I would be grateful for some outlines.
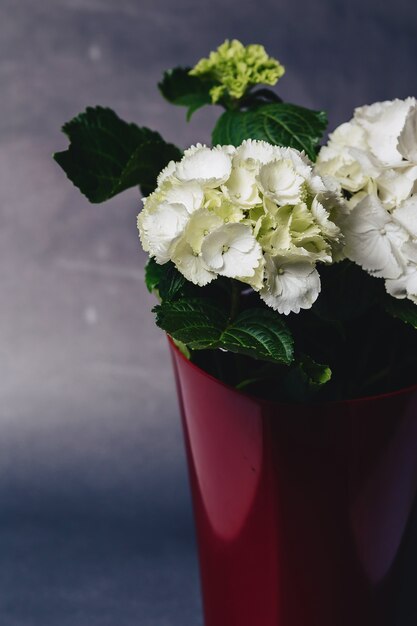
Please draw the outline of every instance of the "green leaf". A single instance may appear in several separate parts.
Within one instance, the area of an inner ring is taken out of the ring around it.
[[[171,300],[177,296],[186,282],[186,280],[182,274],[178,271],[172,262],[168,262],[162,265],[157,263],[154,258],[150,258],[145,267],[145,282],[149,292],[152,293],[156,290],[162,301]]]
[[[164,302],[153,309],[156,314],[156,324],[175,339],[184,343],[191,349],[217,348],[221,334],[227,323],[227,316],[224,312],[216,303],[205,298],[192,298]]]
[[[293,358],[293,341],[290,333],[285,323],[277,313],[259,308],[244,310],[231,324],[223,309],[214,302],[206,298],[191,298],[162,303],[153,309],[157,316],[156,323],[175,339],[184,343],[193,350],[221,348],[225,350],[249,356],[258,359],[277,363],[290,364]]]
[[[184,356],[188,360],[192,359],[191,358],[191,352],[186,345],[182,342],[173,338],[172,339],[175,345]]]
[[[303,355],[300,360],[299,367],[309,385],[314,386],[320,386],[325,384],[330,381],[332,374],[330,367],[316,362],[312,358],[307,355]]]
[[[387,313],[393,317],[397,318],[417,329],[417,305],[407,299],[397,299],[391,296],[387,296],[384,302],[384,307]]]
[[[196,76],[190,76],[189,72],[191,68],[176,67],[176,68],[169,70],[164,73],[162,81],[158,84],[159,90],[166,100],[175,105],[184,106],[188,108],[187,115],[187,122],[195,111],[204,106],[211,103],[210,90],[213,85],[210,81],[204,80]]]
[[[162,300],[162,301],[174,299],[180,292],[186,281],[185,277],[178,271],[172,262],[168,262],[162,266],[163,270],[158,286],[159,294]]]
[[[289,364],[293,358],[293,342],[292,337],[285,323],[277,313],[263,309],[255,308],[246,310],[239,314],[235,321],[224,330],[220,339],[222,348],[267,361]]]
[[[180,150],[171,144],[166,143],[158,133],[123,121],[110,109],[99,107],[85,109],[87,110],[64,125],[62,130],[71,141],[67,150],[54,154],[54,158],[66,173],[69,178],[92,203],[100,203],[131,187],[140,185],[145,196],[156,187],[156,178],[160,171],[169,161],[180,158],[181,154]]]
[[[299,360],[289,371],[283,380],[282,389],[287,401],[296,402],[307,402],[313,399],[324,385],[330,381],[332,374],[331,369],[327,366],[317,363],[310,357],[306,355],[302,355]]]
[[[314,111],[288,103],[274,103],[261,106],[253,110],[241,111],[227,111],[219,118],[212,135],[212,145],[223,144],[231,144],[237,147],[245,139],[253,139],[264,140],[275,145],[292,147],[305,152],[311,159],[315,160],[319,143],[327,126],[327,117],[324,111]]]
[[[150,258],[147,263],[145,267],[145,283],[148,290],[151,293],[158,289],[159,283],[162,277],[165,270],[164,266],[156,263],[155,259]]]

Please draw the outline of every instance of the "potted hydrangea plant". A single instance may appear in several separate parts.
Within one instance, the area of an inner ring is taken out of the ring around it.
[[[399,624],[398,564],[408,536],[417,480],[417,103],[414,97],[357,108],[352,120],[335,130],[323,148],[319,148],[327,124],[326,113],[283,102],[271,88],[284,74],[284,67],[259,45],[244,46],[236,40],[227,41],[193,68],[177,68],[166,72],[158,88],[169,102],[187,107],[187,119],[201,106],[215,104],[224,108],[212,133],[213,147],[197,144],[182,152],[154,131],[121,121],[111,109],[90,108],[62,128],[71,141],[68,149],[55,155],[56,161],[91,202],[101,202],[137,184],[144,195],[138,225],[142,246],[151,256],[146,268],[146,285],[157,297],[156,322],[169,336],[183,420],[199,548],[206,626],[334,626]]]

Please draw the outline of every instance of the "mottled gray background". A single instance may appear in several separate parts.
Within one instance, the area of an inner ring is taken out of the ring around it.
[[[113,107],[122,117],[159,130],[166,138],[183,146],[207,138],[217,110],[200,111],[187,126],[183,109],[171,107],[160,99],[156,86],[164,68],[193,63],[226,38],[239,37],[246,43],[261,42],[288,67],[279,91],[286,100],[329,111],[331,127],[350,117],[354,106],[380,99],[416,95],[417,15],[415,0],[384,3],[379,0],[259,0],[255,2],[212,0],[0,0],[0,364],[0,623],[6,626],[197,626],[202,623],[190,504],[176,400],[165,339],[154,326],[150,309],[153,301],[142,285],[144,258],[137,241],[135,220],[139,205],[137,193],[130,191],[102,206],[89,206],[50,159],[53,151],[66,147],[59,126],[88,105],[101,104]]]

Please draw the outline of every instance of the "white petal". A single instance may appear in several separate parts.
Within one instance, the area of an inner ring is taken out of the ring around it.
[[[305,179],[295,171],[295,170],[290,160],[277,161],[279,160],[265,164],[260,170],[258,181],[261,189],[264,194],[280,205],[292,204],[296,204],[302,200],[302,189]]]
[[[158,187],[162,185],[162,183],[169,179],[174,175],[176,168],[177,163],[174,161],[170,161],[166,167],[162,170],[158,176],[157,181],[157,183]]]
[[[394,297],[398,299],[402,299],[407,298],[417,304],[417,264],[410,264],[399,278],[395,280],[386,280],[385,285],[387,292]]]
[[[232,277],[245,276],[253,276],[261,258],[262,252],[261,247],[254,237],[250,227],[243,224],[227,224],[214,231],[206,237],[202,245],[202,255],[205,262],[208,267],[213,270],[224,276]]]
[[[378,195],[386,209],[392,209],[400,204],[410,196],[415,182],[407,176],[404,171],[391,169],[389,169],[382,172],[382,173],[376,180],[378,191]]]
[[[270,161],[273,157],[273,146],[265,141],[248,139],[243,141],[241,145],[237,149],[235,155],[235,160],[237,163],[241,161],[250,159],[260,164],[264,164]]]
[[[172,258],[178,270],[184,275],[186,279],[197,285],[202,286],[206,285],[216,278],[216,274],[208,269],[204,262],[201,255],[195,253],[190,245],[182,237],[175,247]]]
[[[413,237],[417,238],[417,196],[412,196],[404,202],[398,208],[394,210],[392,214],[395,221],[402,225],[404,229],[408,231]]]
[[[233,167],[229,178],[223,188],[231,200],[243,207],[251,207],[261,202],[257,185],[255,171],[248,169],[243,162],[242,164]]]
[[[190,214],[197,210],[202,206],[204,198],[204,193],[202,187],[197,183],[192,181],[174,185],[169,187],[165,193],[165,201],[168,203],[182,204]]]
[[[306,180],[310,178],[312,171],[312,163],[305,153],[289,147],[273,146],[274,160],[285,160],[290,161],[297,174],[301,175]]]
[[[368,196],[357,205],[342,223],[342,229],[346,242],[344,250],[347,257],[358,264],[364,269],[374,274],[386,278],[397,278],[403,272],[403,266],[401,262],[401,247],[408,239],[408,235],[402,227],[394,222],[391,216],[382,206],[377,198]]]
[[[415,105],[415,101],[412,97],[405,100],[396,100],[377,103],[359,108],[355,110],[355,119],[366,132],[367,142],[372,152],[383,164],[390,165],[394,165],[402,161],[402,154],[397,150],[398,139],[404,126],[407,115],[411,107]]]
[[[238,280],[248,284],[256,291],[258,291],[263,288],[264,275],[265,261],[263,255],[257,266],[253,275],[249,276],[241,276],[237,277]]]
[[[417,108],[415,105],[410,108],[403,128],[398,139],[398,150],[403,157],[408,160],[417,163]]]
[[[329,213],[319,201],[317,197],[315,197],[312,202],[311,207],[311,212],[317,224],[319,224],[324,235],[330,239],[339,240],[340,230],[338,226],[331,221]]]
[[[191,246],[195,252],[200,252],[203,241],[206,236],[218,228],[223,225],[223,220],[213,212],[203,208],[194,212],[189,219],[185,232],[185,237],[187,241]]]
[[[182,204],[172,204],[160,203],[154,210],[150,211],[145,208],[142,212],[138,221],[142,241],[146,243],[146,249],[156,259],[158,263],[163,264],[169,260],[173,246],[178,238],[183,232],[190,216]]]
[[[195,146],[186,151],[182,160],[177,164],[176,173],[177,178],[182,181],[194,181],[204,186],[213,188],[225,183],[229,177],[231,170],[231,158],[225,151],[220,148],[215,148],[211,149],[205,146]]]
[[[292,312],[299,313],[300,309],[306,309],[310,308],[317,298],[320,291],[320,277],[314,265],[306,261],[302,258],[289,260],[285,257],[275,257],[273,258],[268,256],[266,260],[266,275],[267,279],[265,287],[260,291],[260,295],[267,305],[281,313],[286,315]]]

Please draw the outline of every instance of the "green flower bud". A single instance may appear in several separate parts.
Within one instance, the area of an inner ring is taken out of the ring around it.
[[[263,46],[254,44],[245,46],[237,40],[227,40],[217,48],[217,50],[210,53],[209,58],[202,58],[190,72],[191,75],[198,76],[209,79],[218,83],[210,91],[213,104],[217,102],[226,94],[235,99],[240,99],[252,85],[260,84],[275,85],[285,72],[285,68],[275,59],[268,56]]]

